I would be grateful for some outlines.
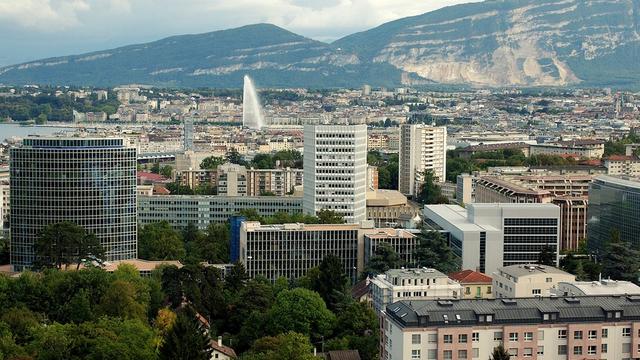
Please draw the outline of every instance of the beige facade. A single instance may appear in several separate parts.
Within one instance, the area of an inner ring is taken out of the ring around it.
[[[530,145],[530,155],[547,155],[570,156],[577,158],[585,158],[600,159],[604,154],[604,141],[594,140],[577,140],[573,141],[567,141],[545,144]]]
[[[634,156],[623,156],[618,155],[614,156],[611,156],[605,159],[604,160],[604,165],[607,169],[607,175],[617,176],[622,175],[636,177],[640,176],[640,159]]]
[[[379,189],[381,190],[367,192],[367,219],[374,221],[374,224],[379,227],[393,227],[406,224],[421,216],[421,209],[418,204],[407,200],[406,196],[395,190],[389,190]]]
[[[431,170],[439,183],[446,180],[446,160],[447,132],[446,127],[436,127],[419,124],[403,124],[400,128],[399,173],[399,191],[408,196],[417,196],[424,181],[424,174],[425,170]]]
[[[554,290],[560,282],[575,282],[575,276],[554,267],[534,264],[529,265],[515,265],[498,268],[493,274],[493,286],[496,298],[513,298],[536,297],[547,297],[552,295]]]

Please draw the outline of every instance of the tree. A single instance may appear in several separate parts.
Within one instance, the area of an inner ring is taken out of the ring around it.
[[[414,252],[414,256],[418,267],[427,267],[436,269],[444,273],[451,273],[459,270],[460,266],[460,259],[456,256],[448,245],[443,237],[439,232],[431,230],[423,229],[419,236],[419,242]]]
[[[502,343],[495,347],[489,360],[509,360],[511,355],[507,352]]]
[[[63,265],[76,264],[78,269],[81,262],[86,259],[102,259],[104,256],[104,250],[99,241],[95,235],[86,233],[82,227],[70,222],[67,221],[48,225],[41,232],[36,243],[36,255],[37,253],[36,267],[54,267],[61,269]]]
[[[147,260],[179,260],[184,258],[185,254],[185,250],[183,242],[179,233],[170,227],[169,222],[164,221],[146,225],[140,227],[138,236],[139,258]]]
[[[173,168],[169,165],[164,165],[166,166],[162,166],[159,171],[159,174],[167,178],[172,178],[172,176]]]
[[[42,113],[38,115],[35,121],[36,124],[41,125],[46,123],[47,121],[47,115],[43,113]]]
[[[195,314],[190,310],[185,310],[179,314],[164,339],[159,351],[159,359],[164,360],[209,360],[212,352],[210,340],[195,318]]]
[[[238,153],[239,152],[235,149],[231,149],[231,151],[227,153],[227,154],[226,158],[229,163],[245,166],[249,165],[248,164],[244,159],[242,155]]]
[[[229,272],[225,277],[225,287],[233,290],[237,290],[244,287],[246,281],[249,277],[244,266],[241,262],[234,263]]]
[[[103,314],[113,317],[118,317],[124,319],[138,319],[144,321],[147,314],[145,304],[138,303],[136,296],[136,289],[134,285],[124,280],[115,280],[101,299],[100,308]]]
[[[335,320],[334,314],[328,310],[320,295],[313,291],[300,288],[296,288],[291,290],[285,290],[279,293],[274,303],[267,313],[268,323],[267,329],[272,334],[277,334],[289,331],[294,331],[310,337],[314,340],[318,340],[323,336],[328,336],[333,328]]]
[[[386,242],[381,242],[377,247],[373,255],[368,262],[365,272],[366,275],[372,275],[385,273],[387,270],[398,268],[402,266],[402,262],[399,256],[391,244]]]
[[[331,310],[335,310],[339,302],[340,302],[346,297],[347,285],[348,280],[343,267],[342,261],[336,255],[328,255],[323,260],[319,266],[319,276],[315,285],[314,288],[322,297],[327,306]]]
[[[205,158],[201,161],[200,168],[203,169],[207,169],[211,170],[215,169],[220,165],[224,164],[225,160],[225,159],[221,157],[211,156],[206,158]]]
[[[243,359],[250,360],[312,360],[317,358],[313,356],[313,347],[305,335],[290,331],[286,333],[278,335],[274,337],[264,337],[256,341],[249,352]]]
[[[432,170],[429,169],[424,171],[424,181],[420,189],[418,196],[418,201],[422,204],[448,204],[449,200],[441,194],[441,187],[437,185],[435,176]]]
[[[638,283],[638,274],[640,270],[640,251],[634,248],[628,243],[621,240],[618,228],[611,231],[611,236],[601,260],[602,264],[602,274],[615,280],[624,280]]]
[[[556,264],[556,258],[555,253],[551,248],[551,247],[547,245],[539,253],[537,263],[543,265],[551,266],[555,266]]]
[[[333,210],[323,209],[317,213],[318,220],[320,224],[342,224],[345,222],[342,216]]]

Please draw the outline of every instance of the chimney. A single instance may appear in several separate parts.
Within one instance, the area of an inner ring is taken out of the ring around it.
[[[218,338],[217,342],[218,346],[223,346],[222,341],[222,336],[218,336]]]

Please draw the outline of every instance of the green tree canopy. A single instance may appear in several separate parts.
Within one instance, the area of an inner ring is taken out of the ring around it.
[[[633,247],[628,243],[621,240],[619,229],[613,229],[611,233],[610,239],[601,258],[603,275],[615,280],[623,280],[633,282],[638,284],[638,279],[640,268],[640,251]]]
[[[414,258],[416,259],[418,267],[426,267],[436,269],[446,274],[460,270],[460,260],[453,252],[442,235],[439,232],[423,229],[419,236],[419,242],[414,253]]]
[[[313,347],[309,341],[308,337],[298,333],[290,331],[273,337],[264,337],[256,341],[248,354],[241,358],[245,360],[312,360],[317,358],[313,356]]]
[[[400,268],[403,264],[399,256],[391,244],[387,242],[381,242],[377,247],[373,255],[370,259],[365,270],[365,275],[371,275],[382,274],[391,269]]]
[[[203,169],[207,169],[212,170],[225,163],[226,159],[222,157],[211,156],[206,158],[205,158],[201,161],[200,168]]]
[[[435,174],[430,170],[425,170],[424,175],[424,181],[420,189],[417,200],[422,204],[448,204],[449,200],[444,196],[442,195],[441,188],[436,182]]]
[[[48,225],[41,231],[36,242],[36,267],[52,267],[61,268],[73,264],[78,268],[82,261],[88,259],[103,259],[105,252],[99,241],[95,235],[87,232],[82,227],[70,222],[66,221]]]
[[[314,288],[320,295],[330,310],[335,310],[337,306],[347,296],[347,287],[348,279],[345,273],[342,262],[336,255],[328,255],[323,260],[318,267],[319,271],[319,275],[315,284]]]
[[[320,295],[313,291],[300,288],[296,288],[291,290],[285,290],[279,293],[273,305],[268,312],[268,329],[273,334],[283,333],[289,331],[294,331],[310,337],[314,340],[318,340],[322,336],[328,336],[332,331],[335,320],[334,314],[328,310]]]
[[[138,250],[140,259],[153,260],[179,260],[185,258],[185,248],[180,233],[171,228],[168,222],[164,221],[163,222],[150,224],[139,227],[138,242]]]
[[[159,350],[159,360],[210,360],[212,350],[210,340],[195,318],[195,314],[190,311],[184,311],[179,313],[174,323],[167,333]]]

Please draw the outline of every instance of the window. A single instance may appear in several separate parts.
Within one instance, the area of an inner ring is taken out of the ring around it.
[[[502,341],[503,339],[503,332],[501,331],[497,331],[495,332],[494,333],[494,341]]]
[[[473,332],[472,335],[472,341],[474,342],[478,342],[479,340],[479,333],[477,332]]]
[[[453,343],[453,335],[449,334],[445,334],[444,337],[444,341],[442,342],[449,344]]]
[[[419,334],[412,334],[412,344],[420,344],[421,342],[421,335]]]
[[[451,360],[452,358],[452,351],[450,350],[444,350],[443,353],[443,358],[447,360]]]
[[[471,287],[466,287],[465,290],[465,294],[468,295],[471,293],[470,288]]]
[[[538,346],[537,351],[537,355],[544,355],[544,346]]]
[[[467,359],[467,350],[458,350],[458,359]]]
[[[548,283],[552,282],[552,278],[551,277],[547,277],[546,280],[547,284]]]
[[[588,334],[588,338],[591,339],[597,339],[597,331],[595,330],[589,330]]]
[[[608,344],[602,344],[601,347],[601,353],[604,354],[608,352]]]
[[[437,349],[429,349],[427,355],[428,359],[437,359]]]
[[[421,357],[420,350],[415,350],[415,349],[411,351],[411,359],[414,360],[419,360]]]
[[[582,346],[574,346],[573,349],[573,354],[576,355],[582,355]]]
[[[566,339],[567,337],[567,330],[558,330],[558,339]]]
[[[523,351],[523,356],[526,357],[532,357],[533,353],[533,349],[531,348],[524,348]]]
[[[558,355],[566,355],[567,353],[567,346],[565,345],[558,345]]]
[[[541,289],[532,289],[532,295],[541,295]]]
[[[524,340],[527,341],[532,341],[533,339],[533,332],[525,332],[524,335]]]
[[[437,334],[428,334],[428,343],[437,343],[438,341]]]
[[[518,356],[518,349],[516,348],[510,348],[508,351],[508,353],[512,356]]]
[[[583,337],[583,332],[581,331],[574,331],[574,339],[577,340],[581,340]]]
[[[479,348],[473,348],[472,351],[472,357],[474,358],[478,358],[479,356]]]
[[[631,351],[631,343],[623,343],[622,346],[622,353],[630,353]]]
[[[625,337],[630,337],[631,335],[631,328],[623,328],[622,331],[622,336]]]
[[[458,343],[467,343],[468,338],[467,334],[459,334],[458,339]]]
[[[538,333],[538,340],[544,340],[544,332],[543,330],[539,330]]]
[[[607,328],[603,328],[601,332],[601,337],[603,338],[607,338],[608,336],[608,330]]]
[[[595,355],[597,352],[597,347],[594,345],[590,345],[589,347],[588,345],[588,350],[587,354],[590,355]]]
[[[491,286],[487,286],[487,290],[486,292],[487,294],[491,294],[492,290]]]
[[[509,341],[513,342],[517,342],[518,340],[518,333],[509,333]]]

